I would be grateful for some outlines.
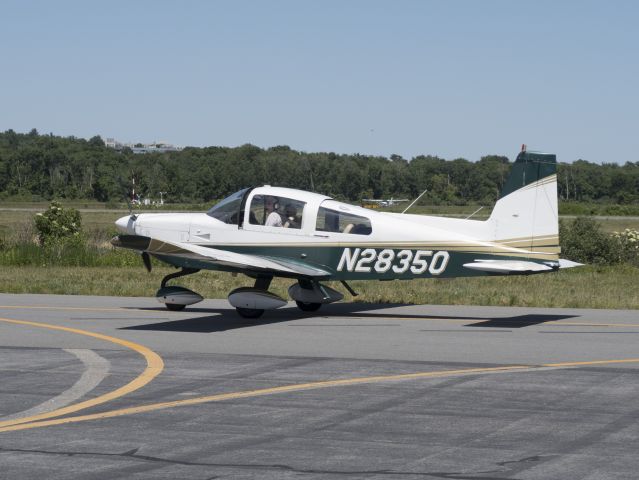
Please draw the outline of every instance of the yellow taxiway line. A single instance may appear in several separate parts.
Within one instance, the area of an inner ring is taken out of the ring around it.
[[[3,318],[0,318],[1,322],[47,329],[55,330],[77,334],[95,338],[123,346],[132,350],[143,356],[146,361],[146,367],[140,375],[127,384],[117,389],[94,398],[41,414],[0,422],[0,431],[22,424],[39,421],[72,413],[110,401],[128,394],[143,387],[163,371],[164,365],[162,358],[156,353],[144,346],[125,340],[93,332],[67,327],[35,322]]]

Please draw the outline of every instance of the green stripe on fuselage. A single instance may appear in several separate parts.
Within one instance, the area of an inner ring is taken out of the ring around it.
[[[350,246],[312,246],[307,247],[297,246],[268,246],[264,245],[244,246],[214,245],[201,245],[212,248],[263,257],[275,261],[279,258],[286,262],[304,264],[331,272],[331,280],[383,280],[427,278],[446,278],[484,276],[497,274],[463,268],[463,264],[473,262],[479,259],[510,260],[524,260],[538,262],[542,261],[521,257],[459,251],[407,249],[396,248],[391,249]],[[369,271],[348,270],[344,264],[339,271],[338,267],[346,249],[350,249],[350,258],[356,267],[366,249],[375,251],[374,259],[368,263],[359,264],[363,268],[370,267]],[[201,263],[196,264],[191,260],[188,265],[184,265],[182,260],[165,257],[163,260],[180,266],[227,271],[238,271],[238,268],[215,267]],[[382,251],[389,250],[393,252],[390,267],[384,271],[377,271],[375,267]],[[403,274],[394,271],[393,267],[401,268],[401,252],[406,250],[411,252],[410,266]],[[423,273],[414,273],[410,267],[420,268],[421,262],[414,263],[417,251],[432,252],[432,255],[422,255],[421,259],[427,263],[427,267]],[[358,257],[353,260],[354,253],[359,247]],[[432,266],[433,257],[438,261]],[[446,259],[445,268],[441,268]]]

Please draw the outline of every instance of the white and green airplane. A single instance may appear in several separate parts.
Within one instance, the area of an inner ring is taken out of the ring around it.
[[[338,280],[350,294],[357,295],[346,282],[352,280],[383,280],[471,276],[520,275],[552,272],[580,264],[559,258],[556,155],[522,150],[488,220],[461,219],[375,211],[343,203],[320,194],[268,185],[241,190],[221,201],[205,213],[157,213],[124,216],[115,222],[120,234],[112,240],[113,245],[139,251],[147,268],[151,269],[150,256],[181,269],[164,277],[156,296],[170,310],[180,310],[203,299],[200,295],[183,287],[166,285],[169,280],[206,269],[245,274],[255,279],[254,286],[234,289],[227,298],[242,317],[257,318],[265,311],[286,305],[286,300],[267,290],[274,277],[290,278],[296,282],[287,290],[289,295],[303,311],[315,311],[324,304],[340,301],[344,295],[321,282]]]

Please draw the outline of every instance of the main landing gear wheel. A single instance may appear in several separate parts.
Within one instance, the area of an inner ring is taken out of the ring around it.
[[[241,317],[246,318],[253,319],[261,317],[264,312],[264,309],[259,309],[243,308],[237,307],[236,309],[238,313]]]
[[[180,311],[185,309],[186,305],[182,304],[166,303],[165,304],[166,308],[170,311]]]
[[[313,312],[319,310],[322,305],[321,303],[316,303],[296,301],[296,303],[299,309],[306,312]]]

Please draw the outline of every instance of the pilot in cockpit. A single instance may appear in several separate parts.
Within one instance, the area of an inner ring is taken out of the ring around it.
[[[271,196],[266,196],[265,201],[265,205],[266,215],[265,226],[278,227],[283,227],[282,219],[280,215],[277,211],[279,207],[279,202],[277,197]]]

